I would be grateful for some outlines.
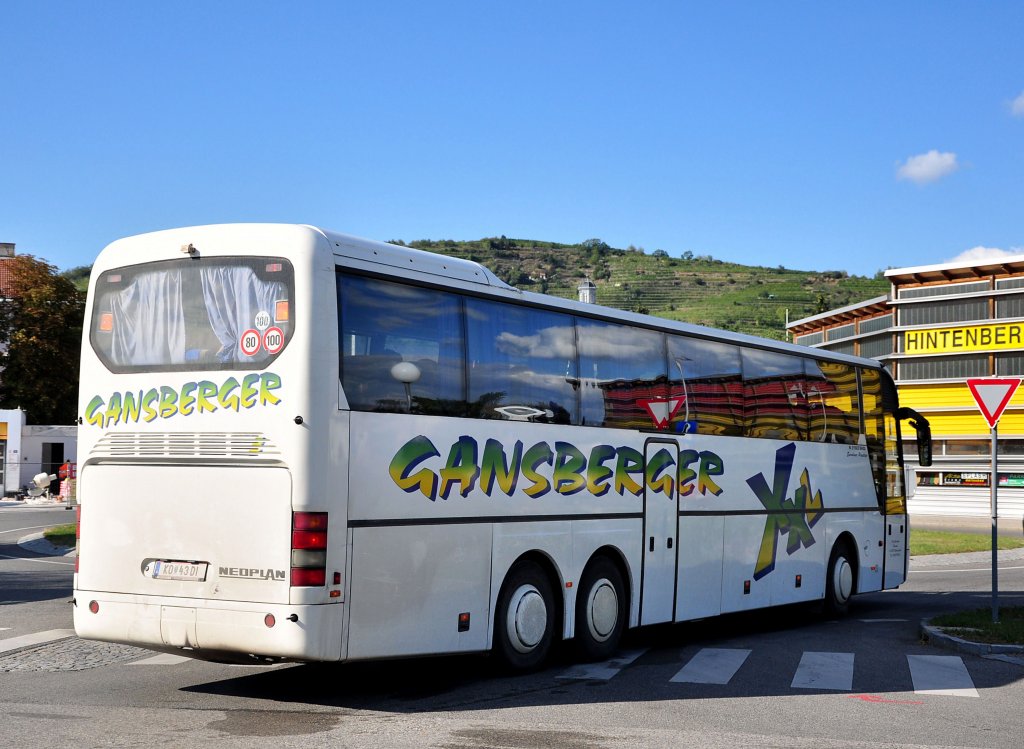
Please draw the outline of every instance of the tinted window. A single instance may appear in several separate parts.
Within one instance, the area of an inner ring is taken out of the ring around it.
[[[467,299],[466,306],[468,327],[469,415],[476,417],[568,424],[578,421],[575,331],[572,318],[566,315],[495,302]]]
[[[461,298],[443,292],[354,276],[339,275],[342,384],[351,409],[368,411],[390,411],[442,415],[465,415],[465,365]],[[411,366],[395,368],[400,362]]]
[[[668,421],[669,390],[666,372],[664,335],[651,331],[578,318],[577,323],[580,365],[579,374],[581,386],[582,423],[586,425],[641,429],[666,428]]]
[[[684,398],[681,405],[674,404],[675,410],[671,420],[671,431],[721,435],[742,436],[744,428],[744,394],[742,381],[740,352],[737,347],[726,344],[674,336],[668,336],[668,366],[671,396]]]
[[[154,263],[106,271],[97,281],[90,330],[92,346],[105,365],[114,372],[170,371],[265,368],[287,346],[293,331],[293,273],[291,263],[281,258],[199,258]]]
[[[746,436],[788,440],[806,440],[809,436],[809,427],[807,419],[806,388],[803,358],[757,349],[743,349],[742,356],[746,426]]]
[[[806,365],[806,399],[810,424],[809,440],[816,441],[849,444],[857,443],[860,432],[860,420],[857,375],[855,367],[841,363],[807,360]]]

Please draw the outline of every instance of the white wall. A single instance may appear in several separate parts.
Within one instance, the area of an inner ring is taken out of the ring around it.
[[[21,445],[21,485],[27,484],[34,476],[42,471],[43,443],[64,443],[64,461],[77,462],[77,426],[59,426],[25,425],[22,432]]]
[[[21,486],[22,438],[22,433],[25,423],[24,412],[19,409],[0,409],[0,422],[7,424],[7,440],[6,444],[4,484],[3,489],[4,494],[13,494],[19,491]]]

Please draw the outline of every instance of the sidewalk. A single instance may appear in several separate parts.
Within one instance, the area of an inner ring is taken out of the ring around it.
[[[911,534],[916,529],[982,534],[991,536],[991,517],[911,514],[910,519]],[[1016,517],[999,517],[998,522],[998,535],[1007,537],[1024,538],[1024,520]]]

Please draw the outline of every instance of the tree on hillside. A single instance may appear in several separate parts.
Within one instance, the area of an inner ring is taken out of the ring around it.
[[[72,424],[76,420],[79,367],[85,296],[70,280],[58,274],[56,267],[30,255],[20,255],[3,261],[8,278],[0,308],[0,369],[0,408],[20,408],[25,411],[29,424]]]
[[[81,291],[86,292],[91,274],[92,266],[77,266],[61,272],[60,275],[70,281]]]

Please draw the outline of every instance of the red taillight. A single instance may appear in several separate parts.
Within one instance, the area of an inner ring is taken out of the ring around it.
[[[297,587],[312,586],[324,586],[326,581],[326,572],[324,568],[299,568],[293,567],[291,570],[291,586]]]
[[[293,515],[293,529],[298,530],[322,530],[326,532],[328,524],[328,513],[324,512],[295,512]]]
[[[328,533],[328,514],[321,512],[294,512],[291,547],[291,561],[290,584],[295,587],[307,587],[324,586],[326,582],[326,565]]]
[[[311,531],[293,530],[292,535],[292,549],[309,549],[313,550],[320,549],[326,549],[327,543],[327,535],[326,531]]]

